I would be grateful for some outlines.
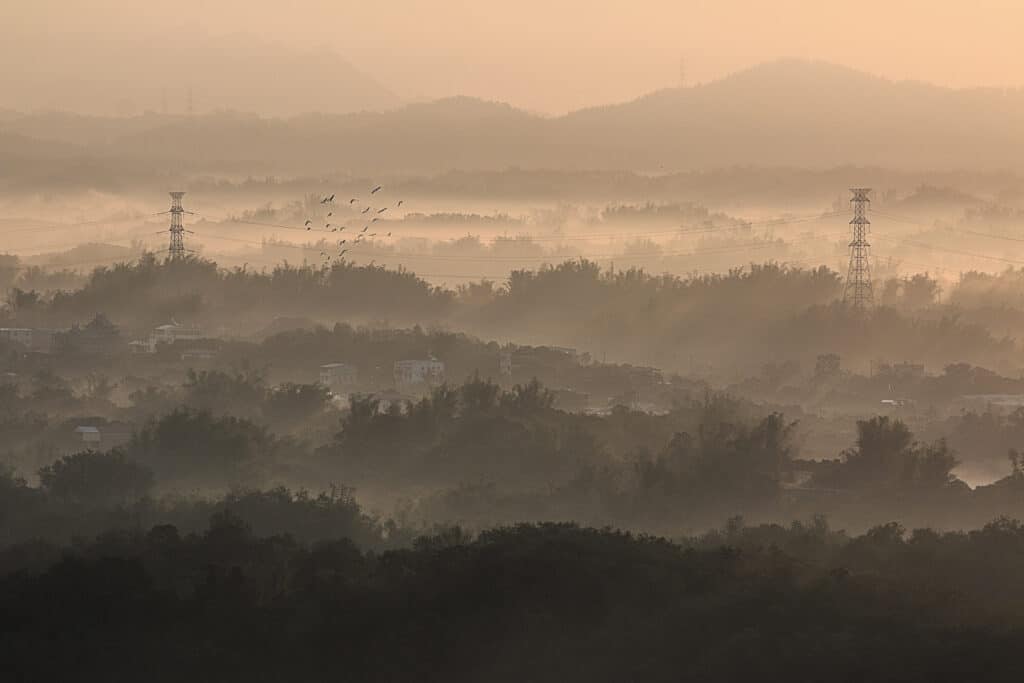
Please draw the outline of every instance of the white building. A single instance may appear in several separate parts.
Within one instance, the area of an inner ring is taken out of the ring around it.
[[[130,344],[131,350],[137,352],[156,353],[161,344],[171,345],[179,341],[195,341],[207,338],[200,327],[183,325],[176,323],[171,323],[155,327],[147,341],[135,341]]]
[[[573,359],[577,359],[579,355],[577,349],[569,347],[553,346],[548,346],[547,348],[553,351],[560,353]]]
[[[355,366],[344,363],[337,362],[323,365],[320,366],[320,371],[319,378],[320,383],[335,393],[346,393],[356,385],[358,381],[358,370]]]
[[[384,391],[373,394],[372,397],[378,404],[377,408],[379,413],[387,413],[391,408],[395,407],[404,412],[410,405],[416,401],[416,397],[412,395],[402,393],[393,389],[389,389]]]
[[[512,375],[513,367],[513,356],[511,347],[500,350],[498,363],[499,375],[508,377]]]
[[[203,332],[198,326],[188,326],[175,323],[171,323],[156,327],[151,334],[150,339],[152,345],[165,344],[173,344],[178,341],[193,341],[205,338]]]
[[[54,332],[51,330],[24,328],[0,328],[0,339],[22,346],[25,350],[40,353],[50,353],[53,349]]]
[[[101,434],[98,428],[94,426],[79,426],[74,430],[84,443],[96,444],[101,442],[102,438]]]
[[[444,381],[445,371],[444,363],[432,358],[427,360],[405,360],[394,362],[394,381],[397,386],[408,386],[422,384],[439,384]]]
[[[181,361],[210,361],[215,360],[218,355],[218,351],[216,349],[204,348],[194,348],[183,351],[180,355]]]
[[[149,341],[139,340],[135,340],[129,343],[129,349],[132,354],[147,354],[152,352]]]
[[[23,346],[27,349],[32,345],[32,330],[27,328],[0,328],[0,339]]]

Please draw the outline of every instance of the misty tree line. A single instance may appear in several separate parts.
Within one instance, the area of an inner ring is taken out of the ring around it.
[[[140,422],[124,445],[102,452],[85,451],[43,460],[34,486],[8,472],[2,496],[10,513],[4,520],[10,539],[69,538],[105,519],[129,528],[194,505],[199,509],[229,492],[253,494],[286,486],[322,491],[328,483],[408,497],[383,517],[406,531],[437,521],[461,522],[477,528],[527,519],[568,520],[673,533],[710,526],[738,512],[754,519],[787,519],[827,513],[848,528],[860,528],[893,519],[944,526],[984,522],[996,516],[1024,514],[1024,479],[1018,457],[1010,474],[994,484],[971,489],[953,474],[959,458],[944,439],[920,441],[903,422],[885,416],[858,421],[856,443],[829,461],[809,461],[798,458],[794,421],[744,402],[713,393],[690,398],[662,416],[619,407],[606,416],[564,413],[553,407],[553,395],[536,381],[507,389],[475,377],[458,386],[445,385],[417,401],[401,402],[357,396],[345,414],[316,408],[323,396],[298,387],[268,391],[238,375],[195,373],[186,389],[202,407],[173,406]],[[261,411],[284,411],[287,424],[312,406],[325,438],[319,442],[272,429]],[[1000,425],[1004,443],[1016,444],[1020,416],[1009,416]],[[961,439],[976,433],[986,416],[964,417]],[[8,414],[8,424],[31,424],[32,414]],[[232,414],[230,405],[256,409],[249,418]]]
[[[766,353],[794,355],[796,349],[838,352],[861,363],[877,357],[911,358],[937,365],[963,361],[986,365],[1008,363],[1016,346],[1011,338],[1024,330],[1024,320],[998,325],[986,312],[996,306],[1019,309],[1021,276],[1012,269],[1000,275],[967,273],[941,304],[936,281],[923,275],[881,284],[879,297],[884,306],[867,320],[836,303],[841,295],[841,275],[826,268],[806,269],[778,264],[756,264],[719,275],[652,275],[637,269],[613,272],[585,259],[511,272],[503,284],[485,281],[448,289],[433,287],[410,272],[342,262],[323,268],[283,264],[268,271],[220,269],[210,261],[161,262],[149,255],[136,264],[97,268],[81,288],[44,293],[13,289],[8,297],[7,314],[24,326],[66,325],[88,319],[100,310],[115,322],[140,331],[173,318],[208,325],[240,324],[253,316],[299,315],[336,320],[342,318],[452,324],[496,338],[535,333],[563,345],[584,345],[614,356],[647,358],[664,367],[683,367],[680,347],[708,362],[765,357]]]

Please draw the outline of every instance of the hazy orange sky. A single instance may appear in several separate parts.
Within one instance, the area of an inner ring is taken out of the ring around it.
[[[283,3],[252,0],[7,0],[0,9],[0,41],[8,51],[40,49],[51,60],[72,59],[92,41],[146,38],[164,30],[215,36],[240,33],[280,42],[297,49],[330,48],[404,98],[465,94],[504,101],[537,111],[557,113],[584,106],[628,99],[655,89],[679,84],[681,60],[689,83],[706,81],[743,67],[779,57],[801,57],[833,61],[896,79],[910,78],[955,86],[1020,86],[1024,80],[1024,48],[1020,41],[1024,4],[1021,0],[861,0],[857,2],[791,0],[520,0],[505,2],[457,0],[292,0]]]

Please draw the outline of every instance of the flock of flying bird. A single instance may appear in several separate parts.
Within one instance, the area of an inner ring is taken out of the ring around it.
[[[358,217],[367,216],[372,210],[376,213],[361,220],[367,221],[353,239],[343,238],[338,242],[339,252],[337,256],[323,251],[319,253],[326,263],[335,258],[341,258],[349,251],[350,247],[355,245],[366,239],[377,237],[378,233],[367,233],[371,226],[379,221],[384,213],[388,211],[389,207],[375,208],[368,204],[359,210]],[[325,205],[330,209],[327,214],[328,219],[332,218],[334,214],[333,207],[336,194],[321,199],[320,204]],[[332,232],[342,233],[349,226],[327,222],[323,228]],[[354,209],[361,203],[360,199],[353,197],[348,201],[348,205]],[[314,219],[307,219],[304,224],[307,231],[313,231]],[[377,195],[382,189],[382,185],[377,185],[369,193],[371,197]],[[403,201],[399,200],[394,208],[399,208],[403,205]],[[384,236],[390,238],[393,233],[387,232]]]

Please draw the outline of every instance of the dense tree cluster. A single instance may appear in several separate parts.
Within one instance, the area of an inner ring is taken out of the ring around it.
[[[906,533],[890,525],[851,540],[821,525],[751,528],[733,525],[723,533],[674,544],[660,539],[553,524],[493,529],[473,538],[455,529],[419,539],[410,549],[366,553],[346,538],[306,545],[287,535],[256,536],[237,515],[217,513],[205,531],[187,534],[167,525],[125,534],[108,534],[61,557],[44,549],[3,558],[7,570],[0,582],[0,656],[10,680],[81,678],[112,681],[249,680],[603,681],[868,680],[928,681],[1015,680],[1024,670],[1018,652],[1024,641],[1024,619],[1018,577],[1024,566],[1024,533],[1019,524],[1001,522],[969,534]]]
[[[6,469],[0,470],[0,549],[11,547],[5,561],[18,561],[17,547],[24,549],[43,543],[62,544],[108,532],[124,533],[144,527],[171,524],[186,532],[200,530],[212,514],[228,513],[244,518],[257,533],[267,535],[289,533],[300,539],[316,541],[343,535],[368,548],[378,548],[405,542],[412,531],[396,521],[371,515],[356,500],[352,489],[333,485],[318,493],[282,487],[259,489],[236,488],[219,496],[177,495],[156,498],[146,494],[153,474],[144,465],[123,459],[119,453],[105,454],[86,452],[67,457],[40,473],[41,485],[35,488]]]
[[[99,503],[117,503],[140,498],[150,491],[154,483],[152,472],[137,462],[128,460],[123,452],[117,450],[109,452],[87,451],[63,457],[39,471],[40,484],[44,491],[58,499],[69,501]]]
[[[945,528],[981,523],[996,516],[1024,514],[1024,482],[1018,454],[1014,471],[993,485],[971,488],[954,476],[958,455],[943,438],[928,440],[915,437],[906,423],[886,416],[859,421],[855,443],[835,460],[813,461],[801,459],[795,420],[719,394],[691,395],[660,416],[619,406],[606,416],[565,413],[552,406],[553,395],[536,381],[507,389],[475,377],[460,386],[444,385],[418,400],[355,396],[348,411],[324,413],[332,434],[319,444],[271,430],[265,422],[214,411],[178,407],[143,421],[121,446],[99,453],[85,452],[43,460],[38,487],[9,485],[4,491],[11,501],[36,500],[9,531],[9,539],[25,539],[37,532],[46,537],[65,538],[79,528],[75,518],[128,520],[141,509],[156,523],[180,495],[221,497],[234,490],[254,491],[284,486],[322,491],[332,484],[358,487],[362,497],[408,526],[450,521],[477,528],[526,520],[562,520],[671,533],[707,528],[736,513],[755,520],[783,520],[824,513],[854,531],[890,519]],[[247,395],[252,386],[227,375],[212,382],[211,407],[219,396]],[[289,389],[280,400],[305,410],[304,391]]]
[[[162,263],[149,254],[137,263],[98,268],[81,288],[46,295],[14,288],[8,298],[8,312],[16,314],[20,325],[69,325],[102,311],[114,322],[131,321],[132,330],[145,331],[152,325],[175,319],[199,322],[206,326],[252,327],[254,319],[266,320],[283,314],[329,320],[396,321],[434,325],[454,324],[492,338],[539,338],[564,346],[580,346],[619,358],[642,358],[660,367],[679,369],[698,356],[704,364],[735,363],[755,367],[772,356],[808,360],[821,352],[836,352],[853,361],[866,362],[878,357],[915,358],[934,366],[963,361],[993,365],[1009,363],[1014,347],[1004,325],[992,326],[980,309],[961,319],[956,308],[934,305],[938,283],[924,275],[884,286],[881,298],[886,305],[867,319],[837,302],[841,291],[841,275],[825,267],[810,269],[771,263],[735,268],[725,274],[653,275],[636,268],[614,271],[582,258],[510,273],[504,283],[469,283],[455,290],[433,287],[410,272],[341,261],[327,267],[281,265],[269,271],[229,270],[198,258]],[[966,291],[967,280],[953,292]],[[684,347],[689,358],[679,356]]]
[[[114,321],[131,320],[133,326],[142,329],[176,318],[206,322],[233,320],[239,322],[254,314],[281,313],[315,315],[378,315],[383,311],[396,317],[443,316],[450,308],[452,293],[435,289],[411,273],[387,270],[378,266],[356,266],[347,262],[338,262],[329,268],[283,264],[268,271],[254,271],[243,268],[221,269],[213,262],[195,258],[160,261],[150,254],[142,257],[135,264],[124,263],[95,269],[82,288],[55,292],[47,300],[15,288],[9,298],[9,304],[24,324],[68,324],[102,310]]]

